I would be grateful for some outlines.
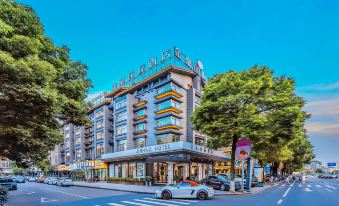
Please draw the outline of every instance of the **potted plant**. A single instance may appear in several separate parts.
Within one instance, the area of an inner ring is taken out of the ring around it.
[[[152,177],[150,176],[146,176],[145,179],[146,186],[152,186]]]

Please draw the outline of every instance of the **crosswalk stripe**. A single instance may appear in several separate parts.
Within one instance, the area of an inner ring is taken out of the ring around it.
[[[299,187],[302,187],[302,184],[298,184]]]
[[[177,206],[179,205],[164,203],[158,202],[147,200],[134,199],[134,201],[136,201],[148,203],[159,205],[170,206]]]
[[[180,201],[188,202],[193,203],[197,203],[199,201],[189,200],[185,200],[181,199]]]
[[[151,205],[140,203],[133,202],[127,201],[121,201],[128,204],[130,204],[140,206],[153,206]]]
[[[331,190],[327,189],[326,188],[327,191],[332,192]]]
[[[324,185],[327,187],[333,189],[337,189],[335,187],[328,185]]]
[[[317,185],[316,186],[320,188],[323,186]]]
[[[121,204],[116,203],[108,203],[108,205],[115,206],[126,206]]]
[[[170,200],[155,199],[153,198],[144,198],[142,199],[149,200],[156,200],[162,202],[177,203],[175,204],[189,205],[190,203],[185,202],[181,202]]]

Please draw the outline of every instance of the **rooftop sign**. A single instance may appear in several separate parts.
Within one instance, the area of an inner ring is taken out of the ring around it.
[[[192,70],[205,80],[206,80],[205,72],[204,74],[203,69],[203,63],[199,60],[193,63],[191,59],[183,53],[182,53],[180,49],[176,47],[172,48],[174,49],[169,49],[162,53],[160,58],[154,57],[149,60],[147,64],[143,64],[136,70],[129,73],[127,77],[122,77],[119,81],[114,83],[112,87],[112,91],[116,89],[123,86],[127,87],[137,83],[159,72],[168,66],[173,65],[179,66],[185,69]]]

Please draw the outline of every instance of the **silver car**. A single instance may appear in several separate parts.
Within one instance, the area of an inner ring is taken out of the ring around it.
[[[72,186],[73,185],[73,181],[69,178],[59,178],[61,179],[57,180],[57,184],[55,185],[63,187],[64,186]]]

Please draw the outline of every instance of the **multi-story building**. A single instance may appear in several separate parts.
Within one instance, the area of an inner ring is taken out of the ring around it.
[[[202,69],[202,65],[199,60],[196,65],[192,66],[191,60],[176,48],[172,51],[168,50],[163,55],[159,65],[154,57],[147,66],[140,66],[137,76],[135,72],[129,74],[128,80],[122,79],[119,86],[115,85],[112,91],[99,96],[88,114],[92,124],[77,128],[72,125],[65,125],[63,129],[64,139],[64,153],[63,158],[65,163],[73,165],[69,169],[91,169],[102,178],[107,175],[113,177],[130,177],[134,178],[152,176],[155,183],[170,183],[187,178],[199,180],[206,176],[212,174],[215,161],[225,162],[231,159],[229,155],[206,147],[207,137],[194,130],[190,118],[194,111],[199,105],[203,86],[206,80]]]
[[[13,165],[12,161],[9,160],[5,158],[1,158],[0,156],[0,176],[5,175],[13,174],[12,173],[12,163]]]

